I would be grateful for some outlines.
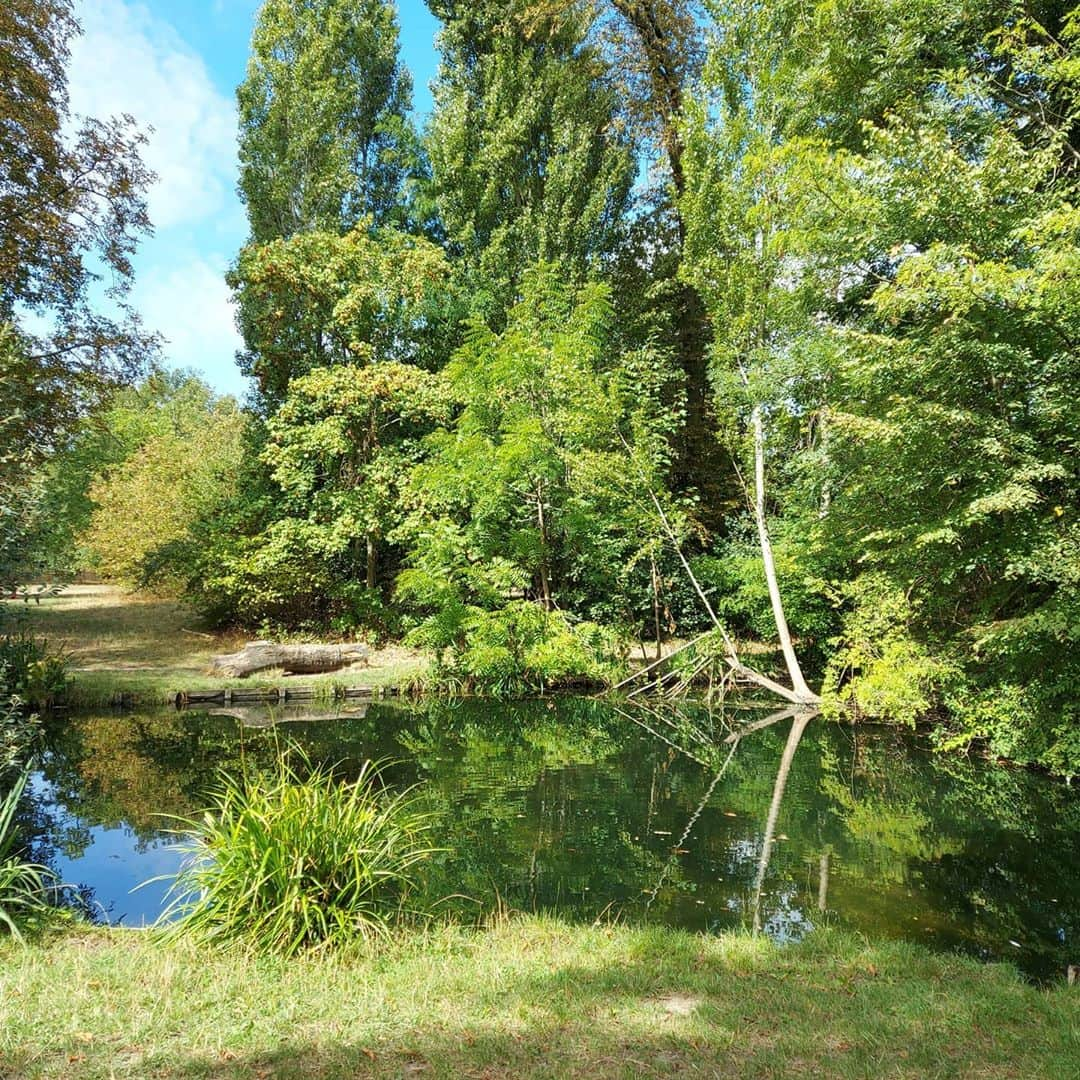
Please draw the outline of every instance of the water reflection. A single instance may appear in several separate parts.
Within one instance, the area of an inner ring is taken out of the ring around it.
[[[759,934],[762,929],[762,898],[766,874],[774,844],[776,826],[792,763],[806,727],[817,712],[789,710],[770,717],[770,723],[789,718],[793,721],[780,759],[764,829],[754,888],[753,930]]]
[[[314,762],[337,762],[346,776],[368,757],[393,759],[392,782],[419,783],[438,824],[439,855],[432,866],[427,888],[471,914],[502,902],[519,909],[556,909],[569,918],[594,919],[602,910],[706,931],[745,925],[779,937],[795,937],[826,919],[878,936],[899,936],[1017,962],[1036,975],[1056,973],[1077,959],[1080,811],[1074,792],[1024,772],[924,752],[913,739],[895,732],[842,728],[795,714],[649,707],[631,716],[602,702],[568,699],[503,705],[434,702],[407,708],[379,701],[349,716],[246,715],[170,714],[70,718],[53,728],[28,817],[40,853],[49,855],[67,880],[88,886],[111,917],[135,924],[155,918],[161,899],[152,889],[129,895],[130,884],[176,867],[164,815],[192,816],[200,810],[218,769],[268,769],[285,741],[296,740]]]

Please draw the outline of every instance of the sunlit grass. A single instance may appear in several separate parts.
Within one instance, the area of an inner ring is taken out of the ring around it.
[[[70,663],[72,682],[68,697],[70,705],[84,709],[107,706],[122,696],[129,703],[148,705],[167,703],[177,691],[234,688],[248,689],[311,686],[331,697],[336,687],[396,687],[412,682],[427,669],[427,659],[417,651],[394,647],[375,651],[366,666],[317,675],[283,677],[280,672],[263,672],[245,680],[227,679],[208,674],[212,656],[238,650],[254,633],[208,630],[193,611],[178,601],[128,593],[108,585],[71,585],[56,597],[43,600],[40,604],[6,603],[5,615],[17,628],[44,637],[63,651]]]
[[[168,938],[189,937],[208,945],[242,945],[256,951],[292,956],[305,949],[331,947],[387,936],[391,928],[413,914],[408,907],[415,869],[432,851],[425,841],[428,819],[418,811],[411,793],[382,790],[379,770],[368,761],[357,778],[345,783],[328,770],[302,760],[298,771],[283,755],[273,776],[223,776],[203,817],[184,826],[181,845],[189,856],[170,889],[172,900],[161,920]]]
[[[905,942],[871,944],[846,934],[815,935],[807,944],[782,948],[744,934],[702,935],[658,928],[572,926],[548,918],[505,919],[484,930],[436,926],[373,950],[283,958],[209,953],[182,942],[166,947],[139,931],[82,931],[20,949],[0,945],[0,1072],[23,1080],[177,1078],[532,1077],[561,1078],[681,1077],[1022,1078],[1075,1076],[1080,1053],[1080,993],[1064,986],[1048,992],[1025,984],[1011,968],[934,954]]]

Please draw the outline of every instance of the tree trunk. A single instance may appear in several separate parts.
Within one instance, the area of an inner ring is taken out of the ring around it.
[[[651,558],[651,568],[653,595],[653,610],[656,647],[656,659],[659,660],[662,656],[662,631],[660,609],[660,580],[659,573],[655,558]]]
[[[764,442],[764,429],[761,404],[756,404],[752,411],[752,421],[755,462],[754,497],[754,510],[761,552],[775,624],[794,692],[799,701],[809,704],[820,703],[820,697],[811,690],[806,683],[793,645],[785,614],[776,576],[775,563],[765,515]]]
[[[336,670],[367,659],[369,652],[368,646],[360,644],[328,645],[313,644],[281,645],[269,642],[251,642],[238,652],[212,658],[212,673],[230,677],[243,678],[260,671],[279,668],[290,674],[310,674]]]
[[[292,722],[308,723],[339,720],[347,718],[364,718],[370,704],[366,702],[358,706],[343,706],[322,714],[312,714],[310,703],[280,706],[269,702],[261,705],[235,706],[227,708],[215,708],[207,713],[211,717],[236,719],[243,727],[260,729],[271,728],[283,723]]]
[[[544,495],[543,484],[538,484],[536,491],[538,525],[541,543],[541,560],[539,570],[542,603],[545,611],[551,611],[553,607],[548,566],[548,558],[549,544],[546,518],[544,512]]]
[[[675,445],[676,457],[672,464],[672,479],[676,486],[695,487],[700,497],[697,515],[704,526],[713,533],[723,531],[727,509],[738,497],[736,483],[720,441],[717,437],[717,417],[710,403],[709,346],[711,335],[704,301],[693,286],[680,282],[673,306],[678,315],[675,330],[677,355],[685,377],[686,412],[683,428]]]

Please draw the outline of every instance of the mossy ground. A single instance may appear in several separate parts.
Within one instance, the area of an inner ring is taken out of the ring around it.
[[[388,687],[410,683],[426,670],[427,662],[422,653],[398,647],[374,651],[368,664],[324,675],[283,677],[280,672],[267,672],[242,680],[217,678],[208,674],[211,656],[239,649],[252,635],[233,632],[212,632],[200,624],[196,613],[177,601],[127,593],[110,585],[70,585],[56,598],[47,598],[38,603],[7,602],[6,624],[45,637],[53,647],[60,648],[69,659],[73,678],[69,704],[79,708],[105,707],[120,696],[142,705],[164,704],[178,691],[232,687],[261,688],[315,685],[331,697],[335,687]]]
[[[1080,990],[1063,986],[1047,990],[1025,984],[1013,969],[938,955],[902,942],[875,945],[835,932],[818,933],[798,946],[781,947],[746,935],[703,936],[678,931],[620,926],[576,927],[546,918],[520,917],[483,930],[436,929],[365,955],[308,957],[290,963],[241,955],[209,956],[184,945],[163,946],[142,931],[72,930],[29,945],[0,944],[0,1075],[11,1078],[522,1077],[1070,1077],[1080,1075]]]

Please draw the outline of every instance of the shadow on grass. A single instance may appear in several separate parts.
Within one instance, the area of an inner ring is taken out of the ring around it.
[[[1060,1077],[1076,1075],[1080,999],[1067,991],[1044,992],[1023,983],[1008,969],[979,969],[969,962],[933,956],[907,946],[842,947],[830,954],[828,936],[817,947],[772,953],[736,946],[721,955],[668,937],[659,949],[646,940],[631,961],[566,964],[538,974],[489,974],[440,986],[415,986],[416,998],[378,1015],[351,1014],[348,1000],[339,1000],[331,1019],[310,1019],[301,1001],[276,1031],[265,1015],[255,1041],[274,1045],[252,1047],[254,1018],[237,1015],[214,1038],[215,1050],[200,1053],[182,1045],[201,1032],[178,1030],[174,1041],[149,1051],[69,1044],[40,1049],[44,1056],[68,1054],[74,1076],[203,1078],[486,1077],[926,1077]]]

